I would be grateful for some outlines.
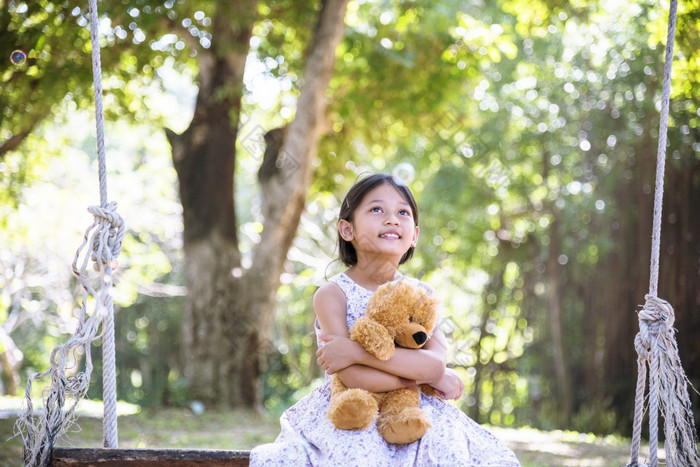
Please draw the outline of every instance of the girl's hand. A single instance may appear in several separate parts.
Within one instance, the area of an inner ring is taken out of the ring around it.
[[[439,397],[446,399],[452,399],[456,400],[460,398],[464,390],[464,384],[456,371],[450,368],[446,368],[442,377],[436,382],[430,385],[438,392]]]
[[[347,337],[336,335],[319,335],[319,339],[325,344],[316,351],[317,359],[317,363],[330,375],[335,373],[357,363],[356,355],[359,348],[361,350],[360,345]]]

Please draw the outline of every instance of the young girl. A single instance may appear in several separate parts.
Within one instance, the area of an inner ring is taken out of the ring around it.
[[[250,466],[283,466],[480,466],[507,467],[520,465],[513,453],[492,435],[444,399],[459,399],[465,387],[456,372],[446,367],[446,346],[443,334],[437,328],[423,349],[397,349],[395,356],[387,361],[378,360],[349,338],[349,328],[364,313],[370,297],[381,284],[401,278],[397,268],[412,256],[419,235],[417,206],[409,188],[391,175],[377,174],[362,179],[351,188],[342,204],[338,226],[339,257],[349,269],[329,279],[314,295],[313,306],[316,317],[315,327],[318,339],[317,363],[326,371],[326,382],[287,410],[281,417],[281,432],[275,442],[258,446],[251,451]],[[360,387],[373,392],[383,392],[426,383],[435,388],[441,397],[421,395],[420,406],[430,418],[432,425],[421,439],[409,444],[399,445],[386,443],[373,423],[368,430],[343,430],[335,428],[326,416],[330,398],[330,377],[335,373],[347,387]]]

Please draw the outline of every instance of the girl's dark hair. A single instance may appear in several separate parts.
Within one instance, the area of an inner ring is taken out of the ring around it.
[[[394,187],[402,196],[410,207],[416,227],[418,224],[418,208],[412,193],[407,185],[392,175],[381,173],[367,176],[356,182],[350,189],[346,195],[341,206],[339,216],[339,220],[345,220],[351,223],[355,212],[367,193],[379,186],[384,184],[388,184]],[[349,242],[343,239],[338,232],[338,247],[340,260],[348,267],[356,265],[357,261],[357,254],[353,245]],[[399,263],[400,265],[404,263],[413,256],[414,247],[410,247],[408,251],[403,255]]]

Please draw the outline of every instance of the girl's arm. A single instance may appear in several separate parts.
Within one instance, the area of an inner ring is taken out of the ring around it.
[[[387,361],[382,361],[365,351],[359,343],[350,340],[346,320],[346,297],[337,285],[329,283],[321,287],[314,296],[314,309],[326,344],[317,351],[317,362],[330,374],[337,373],[344,384],[349,387],[361,387],[372,391],[379,392],[405,387],[408,380],[417,384],[437,382],[444,375],[446,358],[446,348],[444,336],[438,329],[422,349],[405,349],[397,348],[395,356]],[[387,384],[393,387],[375,390],[375,384],[383,386]]]
[[[433,387],[437,391],[437,395],[444,399],[459,399],[464,391],[465,386],[457,372],[449,368],[445,368],[441,376],[435,380],[406,380],[404,384],[408,386],[415,384],[427,384]],[[352,349],[357,343],[348,339],[337,336],[321,336],[322,340],[329,342],[333,342],[336,349],[340,353],[338,358],[328,357],[328,361],[336,363],[340,361],[352,361],[352,350],[345,352],[342,351],[343,346],[347,345]],[[357,368],[368,368],[354,364],[336,373],[352,377],[352,369]],[[331,373],[334,370],[330,367],[325,369]],[[398,360],[394,361],[391,359],[392,364],[396,364]],[[382,390],[376,390],[376,392],[382,392]],[[331,351],[330,347],[326,350]],[[363,376],[358,375],[359,379]],[[329,365],[320,365],[326,367]],[[381,363],[387,362],[377,361]],[[417,350],[412,351],[417,353]],[[444,343],[444,336],[442,338]],[[363,351],[360,346],[361,352]]]
[[[346,318],[346,308],[347,304],[345,295],[337,285],[332,283],[326,283],[314,294],[313,305],[320,328],[324,334],[342,337],[350,341]],[[415,381],[409,381],[398,376],[357,362],[358,364],[350,363],[335,371],[340,379],[349,388],[362,388],[374,392],[384,392],[415,385]],[[331,362],[334,358],[331,352],[327,357]],[[319,351],[323,350],[324,346]]]
[[[317,351],[317,361],[329,374],[338,373],[353,365],[364,365],[406,379],[414,381],[418,384],[431,384],[437,382],[443,376],[446,365],[446,345],[444,336],[440,330],[436,330],[423,348],[419,349],[406,349],[397,347],[394,356],[388,360],[384,361],[378,359],[364,349],[360,344],[346,336],[336,334],[332,335],[325,334],[320,337],[326,344]]]

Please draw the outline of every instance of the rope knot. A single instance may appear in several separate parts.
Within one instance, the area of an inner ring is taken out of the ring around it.
[[[108,265],[114,270],[117,264],[112,262],[120,253],[125,232],[125,225],[121,216],[116,212],[117,202],[111,202],[104,206],[91,206],[87,209],[93,216],[95,220],[94,226],[96,229],[91,238],[90,246],[91,258],[95,270],[99,272],[106,269]]]
[[[673,325],[675,318],[674,311],[669,303],[653,295],[645,295],[646,302],[642,309],[638,313],[640,330],[635,337],[634,345],[638,355],[643,360],[648,360],[651,351],[652,341],[662,334],[668,333],[672,333]]]
[[[644,296],[646,301],[642,310],[637,314],[640,322],[640,328],[646,327],[648,332],[655,334],[672,331],[675,320],[675,315],[672,307],[668,302],[653,295],[648,294]]]

